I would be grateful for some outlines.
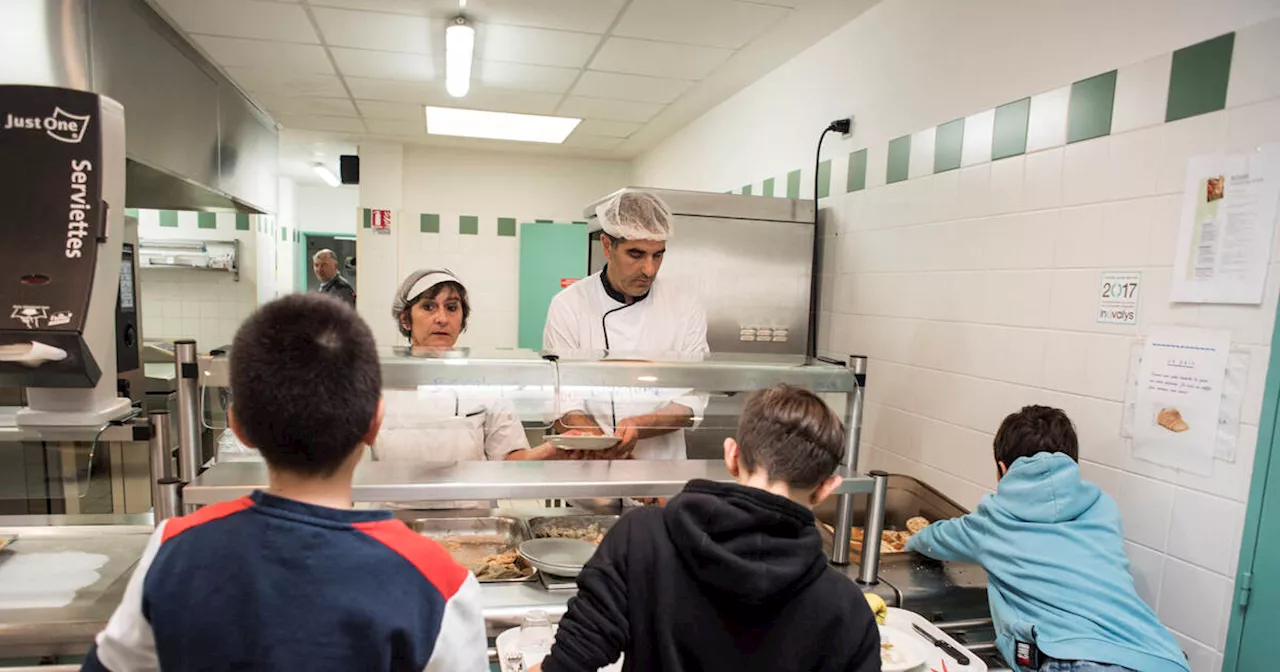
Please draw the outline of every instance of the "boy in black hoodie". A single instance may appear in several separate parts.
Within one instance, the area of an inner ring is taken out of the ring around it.
[[[844,431],[839,420],[814,393],[781,384],[755,394],[743,409],[736,439],[726,439],[723,458],[737,485],[694,480],[664,508],[644,508],[627,513],[608,533],[578,579],[579,594],[570,601],[551,653],[544,663],[545,672],[594,672],[626,653],[626,669],[664,672],[725,671],[880,671],[879,634],[872,614],[857,585],[828,568],[811,510],[839,485],[841,478],[833,474],[843,454]]]

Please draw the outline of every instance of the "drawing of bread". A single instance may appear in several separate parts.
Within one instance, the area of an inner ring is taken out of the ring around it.
[[[1161,408],[1157,415],[1157,424],[1172,432],[1179,433],[1189,430],[1189,425],[1184,421],[1178,409],[1171,407]]]

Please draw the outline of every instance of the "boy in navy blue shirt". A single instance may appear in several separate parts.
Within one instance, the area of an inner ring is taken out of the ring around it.
[[[374,441],[382,420],[381,372],[371,331],[352,309],[332,298],[316,294],[297,294],[269,303],[247,319],[237,333],[230,356],[230,380],[235,400],[228,420],[242,443],[259,450],[268,465],[269,488],[238,500],[216,504],[159,525],[129,583],[121,604],[87,655],[84,670],[122,672],[137,670],[401,670],[478,671],[487,669],[486,641],[477,580],[440,547],[382,511],[351,511],[351,479],[364,445]]]
[[[994,439],[994,453],[1000,478],[996,493],[984,496],[975,512],[952,520],[936,522],[912,537],[905,548],[938,559],[980,563],[988,573],[990,605],[1001,653],[1014,669],[1047,672],[1093,672],[1137,670],[1143,672],[1186,672],[1190,669],[1174,638],[1137,594],[1123,547],[1120,512],[1114,501],[1094,484],[1082,480],[1077,466],[1078,442],[1072,423],[1060,409],[1029,405],[1005,418]]]

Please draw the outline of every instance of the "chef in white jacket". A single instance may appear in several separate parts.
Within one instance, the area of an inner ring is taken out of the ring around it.
[[[695,295],[686,288],[661,282],[658,276],[672,231],[672,213],[656,194],[638,190],[622,190],[595,209],[602,230],[601,243],[606,264],[602,270],[562,290],[551,302],[544,330],[543,349],[568,357],[587,352],[634,355],[643,359],[700,356],[708,351],[706,315]],[[683,428],[692,426],[705,409],[706,397],[689,390],[665,390],[660,388],[591,393],[558,421],[559,429],[614,434],[623,440],[616,448],[589,457],[664,460],[686,458]]]

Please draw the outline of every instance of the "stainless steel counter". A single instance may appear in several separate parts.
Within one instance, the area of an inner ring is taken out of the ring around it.
[[[689,480],[698,478],[727,483],[733,480],[722,462],[693,460],[655,461],[536,461],[428,463],[365,462],[356,469],[353,488],[353,502],[370,502],[497,499],[527,499],[621,497],[665,497],[678,493]],[[263,462],[228,462],[212,467],[183,489],[183,504],[206,505],[235,499],[267,486],[267,469]],[[845,478],[837,493],[870,493],[872,480],[866,477]]]

